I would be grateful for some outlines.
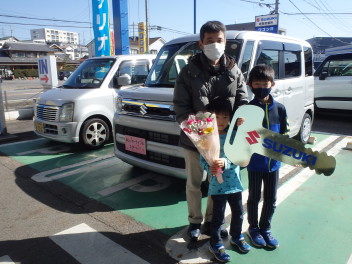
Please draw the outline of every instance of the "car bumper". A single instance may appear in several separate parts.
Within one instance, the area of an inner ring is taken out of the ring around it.
[[[68,143],[75,143],[79,142],[79,134],[77,129],[80,127],[81,123],[75,122],[52,122],[40,120],[38,120],[34,118],[34,132],[39,136],[47,138],[56,141]]]

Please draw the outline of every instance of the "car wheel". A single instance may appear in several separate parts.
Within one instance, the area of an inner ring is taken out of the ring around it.
[[[296,139],[300,140],[303,144],[306,144],[308,141],[310,136],[312,125],[312,120],[311,116],[307,113],[306,112],[303,118],[299,133],[296,137]]]
[[[88,120],[83,123],[81,133],[81,142],[87,147],[91,149],[97,149],[102,147],[109,141],[110,135],[110,131],[109,127],[105,121],[101,119],[97,118],[93,118],[93,119]]]

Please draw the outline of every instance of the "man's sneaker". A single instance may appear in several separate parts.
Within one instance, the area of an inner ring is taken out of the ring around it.
[[[218,261],[222,262],[226,262],[230,261],[230,257],[225,251],[225,247],[221,244],[219,244],[214,247],[213,248],[210,244],[209,249],[209,250],[215,257]]]
[[[231,244],[235,246],[237,246],[237,247],[241,252],[246,253],[250,251],[251,249],[250,245],[246,242],[243,235],[241,234],[240,238],[234,238],[232,237],[230,241]]]
[[[266,243],[266,247],[267,246],[271,248],[275,248],[279,247],[279,243],[272,235],[270,229],[266,229],[268,230],[260,230],[262,236]]]
[[[187,233],[191,240],[197,241],[200,235],[200,230],[201,224],[193,224],[191,223],[188,228],[188,229]]]
[[[204,222],[203,226],[202,227],[202,234],[209,236],[210,236],[210,228],[211,222]],[[222,225],[221,227],[220,234],[221,238],[227,238],[228,236],[228,232]]]
[[[247,233],[253,244],[254,245],[258,247],[264,247],[266,246],[266,242],[260,232],[259,228],[255,227],[256,228],[249,228],[247,232]]]

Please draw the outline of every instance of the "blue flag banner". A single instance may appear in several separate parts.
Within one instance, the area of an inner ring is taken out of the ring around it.
[[[108,5],[109,0],[92,0],[93,20],[94,41],[95,43],[95,56],[111,56],[110,40],[109,19],[109,3]]]

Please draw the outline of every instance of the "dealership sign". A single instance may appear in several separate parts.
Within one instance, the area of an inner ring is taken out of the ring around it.
[[[255,30],[258,31],[273,33],[278,33],[278,24],[279,26],[278,19],[279,19],[278,14],[274,14],[272,15],[256,16],[255,19]]]

